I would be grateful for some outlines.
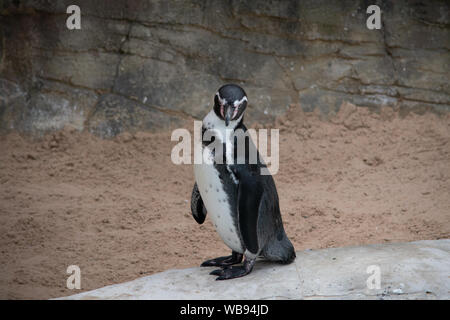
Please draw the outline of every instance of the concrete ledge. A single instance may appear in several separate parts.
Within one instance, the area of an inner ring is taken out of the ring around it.
[[[450,299],[450,239],[404,243],[382,244],[353,247],[335,248],[297,252],[296,262],[289,265],[280,265],[259,260],[251,274],[242,278],[224,281],[217,281],[208,273],[214,268],[192,268],[180,270],[170,270],[124,283],[113,285],[67,297],[60,299]],[[368,278],[374,275],[374,271],[366,273],[369,266],[379,267],[381,284],[379,289],[369,289],[367,284]]]

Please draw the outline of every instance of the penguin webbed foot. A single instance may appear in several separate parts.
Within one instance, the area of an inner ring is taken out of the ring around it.
[[[246,259],[243,264],[242,266],[230,266],[215,270],[210,273],[210,275],[214,275],[219,276],[215,279],[217,280],[225,280],[232,279],[244,276],[248,274],[252,271],[254,263],[255,263],[255,259],[251,260]]]
[[[209,266],[218,267],[227,267],[241,262],[243,258],[243,254],[238,253],[233,251],[232,255],[228,256],[220,257],[204,261],[201,265],[201,267],[211,267]]]

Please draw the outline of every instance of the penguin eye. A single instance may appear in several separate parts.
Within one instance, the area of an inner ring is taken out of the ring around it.
[[[242,105],[240,104],[238,105],[234,105],[233,108],[233,113],[232,118],[233,120],[236,116],[239,110],[239,107]]]

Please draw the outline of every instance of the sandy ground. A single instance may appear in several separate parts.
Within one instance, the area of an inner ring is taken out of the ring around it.
[[[81,269],[81,290],[88,290],[170,269],[198,266],[203,260],[229,253],[229,249],[221,242],[209,219],[200,227],[190,215],[189,201],[193,183],[192,165],[172,165],[170,154],[175,142],[170,141],[171,132],[124,134],[112,140],[101,140],[88,133],[79,133],[69,128],[35,141],[13,134],[0,137],[0,298],[49,298],[73,294],[80,291],[66,289],[66,270],[69,265],[78,265]],[[282,214],[287,233],[297,250],[389,242],[450,238],[450,115],[439,118],[434,114],[399,116],[390,109],[384,109],[378,114],[346,104],[331,121],[323,122],[315,113],[304,114],[294,105],[288,115],[278,120],[273,126],[280,129],[280,166],[278,174],[274,176],[278,189]],[[185,127],[192,130],[193,122],[187,120]]]

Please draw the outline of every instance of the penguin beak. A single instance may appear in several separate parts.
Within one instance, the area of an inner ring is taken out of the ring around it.
[[[225,105],[225,123],[227,127],[229,123],[233,116],[233,111],[231,106],[227,105],[226,107]]]

